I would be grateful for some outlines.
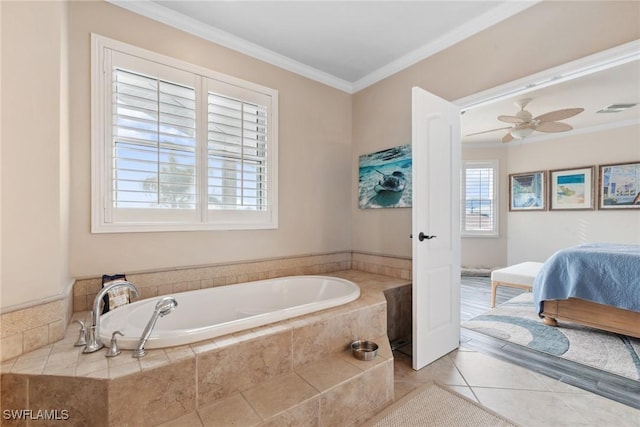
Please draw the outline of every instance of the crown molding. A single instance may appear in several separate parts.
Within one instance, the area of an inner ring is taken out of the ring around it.
[[[221,30],[207,25],[201,22],[171,10],[157,3],[146,0],[135,1],[119,0],[106,0],[107,2],[135,13],[168,25],[195,36],[249,56],[294,73],[311,79],[348,93],[352,92],[352,83],[299,62]]]
[[[126,0],[106,0],[107,2],[130,11],[173,27],[185,32],[247,55],[286,70],[300,75],[345,92],[352,94],[435,54],[540,2],[542,0],[518,1],[507,1],[499,6],[470,21],[463,26],[443,35],[434,42],[425,45],[407,54],[376,70],[355,82],[350,82],[292,59],[223,31],[181,14],[149,0],[130,1]]]

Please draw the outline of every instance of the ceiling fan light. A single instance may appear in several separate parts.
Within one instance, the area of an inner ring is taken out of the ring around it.
[[[510,133],[514,139],[523,139],[532,134],[534,130],[530,127],[526,127],[524,128],[514,129],[510,131]]]

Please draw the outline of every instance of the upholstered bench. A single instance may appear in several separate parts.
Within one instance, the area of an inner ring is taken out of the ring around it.
[[[531,291],[535,278],[543,264],[539,262],[524,262],[500,269],[495,270],[491,272],[491,307],[495,307],[496,295],[497,286],[504,286],[522,289],[529,291]]]

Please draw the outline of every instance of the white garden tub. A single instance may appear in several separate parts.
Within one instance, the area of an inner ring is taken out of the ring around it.
[[[318,276],[292,276],[280,278],[244,283],[173,294],[178,304],[176,309],[164,317],[159,318],[151,335],[145,346],[146,349],[169,347],[188,344],[322,310],[351,302],[359,297],[360,289],[355,283],[341,278]],[[166,295],[143,300],[120,307],[101,316],[100,338],[105,345],[109,343],[113,332],[118,330],[125,334],[117,339],[119,346],[124,349],[135,349],[145,327],[153,313],[157,302]]]

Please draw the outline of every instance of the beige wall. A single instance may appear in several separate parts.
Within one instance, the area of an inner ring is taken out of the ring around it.
[[[350,249],[350,193],[346,183],[351,181],[350,158],[350,123],[351,99],[347,94],[195,37],[106,3],[75,2],[70,5],[71,21],[72,116],[74,120],[71,136],[72,149],[71,244],[71,274],[76,277],[109,273],[138,271],[184,266],[258,259],[303,254],[323,253]],[[90,36],[92,32],[279,90],[279,228],[275,230],[90,234]]]
[[[70,279],[119,272],[129,272],[350,250],[350,191],[347,183],[352,181],[350,163],[351,95],[232,51],[103,2],[2,2],[2,81],[3,93],[2,140],[2,309],[11,308],[50,297],[62,297]],[[182,233],[90,234],[90,35],[91,31],[106,36],[276,89],[279,93],[279,230],[186,232]],[[67,61],[70,75],[68,91],[65,76]],[[69,45],[63,41],[68,30]]]
[[[514,17],[352,96],[102,2],[2,2],[2,102],[1,204],[2,309],[63,295],[71,278],[166,268],[348,250],[410,258],[410,209],[364,210],[357,209],[357,159],[360,154],[411,142],[410,89],[416,84],[450,101],[640,37],[637,21],[639,2],[543,2]],[[253,231],[114,234],[90,234],[90,36],[91,31],[277,89],[280,96],[280,154],[279,159],[280,229]]]
[[[640,243],[640,215],[637,211],[609,210],[580,211],[510,212],[508,216],[508,263],[512,264],[524,261],[544,261],[554,252],[562,248],[588,242]],[[632,126],[594,133],[571,136],[529,144],[513,145],[508,150],[508,173],[516,173],[540,170],[553,170],[589,166],[596,166],[596,182],[598,165],[636,161],[640,160],[640,126]]]
[[[455,100],[630,41],[640,38],[640,2],[542,2],[523,12],[353,95],[352,152],[352,169],[357,170],[358,155],[411,142],[411,86],[419,86],[448,100]],[[357,190],[355,182],[352,188],[353,250],[389,255],[411,257],[411,213],[410,209],[362,210],[357,208]],[[499,251],[501,264],[507,263],[504,241],[476,240],[464,239],[462,249],[463,254],[462,265],[482,263],[486,260],[467,258],[477,250]],[[485,261],[498,262],[497,258]]]
[[[2,165],[2,232],[1,236],[2,256],[2,307],[57,297],[63,293],[70,283],[68,264],[68,205],[69,201],[68,178],[68,110],[66,49],[67,19],[67,4],[59,2],[25,3],[2,2]]]

